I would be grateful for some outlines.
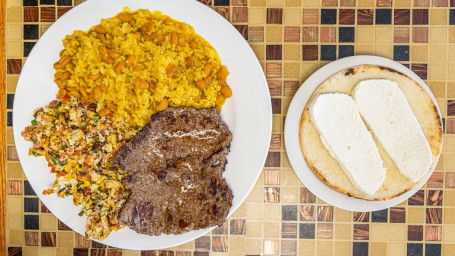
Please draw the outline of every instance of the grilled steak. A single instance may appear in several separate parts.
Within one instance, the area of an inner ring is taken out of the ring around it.
[[[189,231],[223,224],[232,205],[232,194],[226,182],[221,176],[225,169],[226,159],[232,137],[228,129],[215,109],[199,109],[181,107],[183,108],[169,108],[152,116],[151,121],[136,135],[124,144],[114,156],[113,163],[131,175],[123,181],[130,187],[131,193],[127,202],[120,212],[120,223],[128,226],[137,232],[151,235],[168,234],[178,234]]]

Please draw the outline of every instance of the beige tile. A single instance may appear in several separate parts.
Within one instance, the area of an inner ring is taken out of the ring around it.
[[[411,7],[412,0],[402,0],[398,1],[393,1],[394,6],[397,7]]]
[[[449,30],[449,43],[455,43],[455,27],[450,27]],[[454,47],[453,45],[452,47]]]
[[[387,250],[388,254],[386,255],[406,255],[406,243],[389,243],[387,246]]]
[[[23,172],[20,163],[16,163],[12,162],[11,163],[7,163],[6,174],[8,179],[9,178],[15,179],[22,178],[23,174]],[[9,205],[8,207],[10,207]],[[9,208],[8,209],[9,211]]]
[[[283,7],[284,3],[282,0],[267,0],[267,7]]]
[[[284,63],[284,78],[286,78],[291,79],[289,78],[298,79],[300,76],[300,63]]]
[[[358,0],[357,2],[357,6],[360,7],[375,7],[375,1],[373,0]]]
[[[23,204],[23,198],[21,197],[7,196],[9,197],[6,197],[7,212],[10,213],[21,213],[24,211]]]
[[[264,213],[263,220],[266,221],[281,221],[281,205],[268,203],[269,204],[264,204]]]
[[[430,48],[430,60],[433,61],[442,62],[447,61],[447,46],[445,45],[431,45]]]
[[[56,255],[61,256],[71,256],[73,252],[73,248],[56,248]]]
[[[6,40],[21,40],[22,38],[22,25],[20,24],[7,24],[6,27],[6,36],[5,34]]]
[[[373,55],[374,53],[374,46],[370,44],[368,45],[356,45],[355,50],[355,54],[358,55]]]
[[[246,223],[246,236],[250,238],[258,238],[262,237],[262,223],[257,221],[251,221],[247,220]]]
[[[294,187],[299,186],[301,182],[293,170],[294,169],[287,169],[287,168],[281,170],[282,175],[282,179],[281,183],[282,187]]]
[[[371,223],[369,229],[369,237],[371,241],[387,241],[388,228],[387,224],[381,224]]]
[[[6,3],[6,8],[15,7],[22,7],[23,5],[23,1],[19,0],[8,0]]]
[[[455,155],[451,154],[446,154],[445,161],[445,170],[454,170],[455,168]]]
[[[378,56],[380,56],[391,59],[393,58],[393,45],[376,45],[375,48],[375,54]]]
[[[352,255],[352,242],[339,241],[335,241],[334,243],[335,253],[334,255],[341,256],[348,256]]]
[[[442,255],[445,256],[452,256],[454,251],[455,251],[455,244],[442,244]]]
[[[334,233],[335,231],[335,239],[344,240],[348,240],[352,239],[352,233],[351,235],[352,229],[352,225],[350,224],[335,224],[335,228]]]
[[[246,208],[246,216],[248,220],[262,220],[263,207],[262,204],[256,203],[247,203]]]
[[[444,192],[443,201],[443,205],[446,206],[455,206],[455,190],[445,190]]]
[[[317,255],[332,255],[333,243],[334,242],[328,241],[317,241]]]
[[[455,64],[451,63],[449,63],[448,66],[448,80],[455,80]]]
[[[319,68],[317,62],[306,63],[306,62],[301,64],[301,77],[302,79],[306,79],[307,78]]]
[[[191,242],[188,242],[184,244],[180,245],[175,248],[178,250],[193,250],[195,249],[195,245],[194,241],[189,241]]]
[[[262,202],[263,200],[263,192],[264,190],[262,185],[258,185],[260,186],[255,186],[251,191],[246,200],[248,202]]]
[[[250,0],[249,3],[250,1],[250,6],[253,7],[262,7],[266,6],[266,0]]]
[[[55,256],[56,254],[56,249],[52,247],[40,247],[39,250],[39,255],[42,256]]]
[[[358,26],[354,29],[356,30],[355,37],[356,35],[356,43],[370,43],[374,42],[375,30],[373,27],[369,26]]]
[[[444,82],[429,82],[428,84],[430,89],[436,98],[444,98],[446,97],[445,93],[446,89],[446,86]]]
[[[390,225],[388,234],[389,232],[388,239],[391,241],[406,241],[407,239],[407,226],[403,224],[404,225]]]
[[[236,211],[232,214],[231,218],[245,218],[246,214],[246,202],[245,202],[238,207]]]
[[[264,232],[263,233],[264,238],[280,238],[281,223],[279,222],[265,222],[262,224]]]
[[[316,243],[315,241],[311,241],[299,240],[299,255],[307,256],[311,256],[316,255],[315,248],[316,250]]]
[[[375,42],[378,43],[392,43],[393,41],[393,27],[391,26],[384,26],[386,27],[380,26],[376,26],[375,31]]]
[[[430,9],[429,16],[429,24],[432,25],[447,25],[448,15],[447,17],[448,9],[444,8],[439,8],[437,9]]]
[[[9,214],[8,213],[7,218],[8,229],[22,229],[24,226],[24,215],[22,214]]]
[[[348,222],[352,221],[352,212],[348,211],[338,208],[334,208],[334,220],[337,222]]]
[[[447,152],[455,152],[455,136],[445,136],[446,140],[445,145],[446,143],[446,148]]]
[[[303,1],[299,0],[286,0],[286,6],[291,7],[299,7],[301,6],[301,2]]]
[[[301,1],[303,2],[303,6],[306,7],[320,7],[321,3],[321,1],[319,0],[303,0],[305,1]]]
[[[301,46],[297,44],[285,44],[283,47],[283,56],[284,60],[300,60],[302,56],[301,55]]]
[[[260,24],[262,25],[266,23],[266,9],[264,8],[250,8],[248,9],[249,15],[249,24],[253,25],[256,24]]]
[[[285,8],[283,12],[283,24],[286,25],[297,25],[297,26],[302,24],[302,18],[301,9],[297,8]],[[282,0],[278,0],[281,2],[282,2]]]
[[[57,219],[54,215],[50,214],[41,214],[40,217],[40,229],[45,230],[53,230],[57,229]]]
[[[245,250],[245,237],[243,236],[230,236],[229,239],[229,251],[236,252],[244,252]]]
[[[425,208],[419,207],[409,207],[407,211],[407,222],[410,223],[424,223],[425,219]]]
[[[9,41],[7,42],[6,43],[6,57],[9,58],[18,58],[22,57],[23,53],[22,43],[18,41]]]
[[[264,240],[263,243],[263,253],[267,255],[275,255],[279,253],[279,240]]]
[[[60,247],[73,247],[73,236],[74,238],[73,232],[65,231],[67,232],[58,232],[57,237],[57,246]]]
[[[444,116],[442,117],[447,116],[447,100],[445,100],[437,99],[437,103],[440,109],[441,113]],[[454,168],[455,166],[455,161],[454,163]]]
[[[433,63],[429,65],[428,66],[428,75],[429,79],[434,80],[446,80],[446,76],[447,66],[445,63],[440,64],[438,63]]]
[[[443,237],[443,242],[451,242],[451,243],[455,242],[455,226],[451,226],[447,225],[445,226],[443,226],[443,234],[442,239]]]
[[[443,223],[446,224],[455,224],[455,208],[445,208],[443,211]]]
[[[282,42],[283,38],[283,30],[281,26],[268,26],[266,29],[266,39],[267,43],[274,42]]]
[[[12,8],[7,8],[7,12],[6,14],[7,18],[7,22],[22,22],[22,7],[10,7]]]
[[[122,256],[140,256],[141,254],[141,252],[140,251],[136,251],[124,250],[124,255]]]
[[[6,81],[7,87],[7,93],[15,93],[17,83],[19,75],[7,75]]]
[[[246,248],[245,253],[249,254],[260,253],[262,248],[262,239],[248,239],[247,237],[245,244],[246,244]]]
[[[23,252],[22,250],[23,254],[21,255],[26,256],[34,256],[39,255],[39,247],[23,247]]]
[[[371,245],[371,256],[382,256],[387,255],[387,243],[383,242],[372,242]]]
[[[428,60],[428,46],[424,45],[412,45],[410,48],[410,52],[411,52],[410,56],[410,60],[413,61],[420,62],[418,61],[423,61],[423,62]]]
[[[261,44],[262,45],[254,44],[256,45],[252,45],[251,47],[254,52],[256,56],[259,60],[264,60],[265,58],[265,46]]]
[[[447,41],[447,37],[448,33],[447,28],[443,27],[430,27],[430,43],[446,43]]]
[[[11,245],[23,245],[24,243],[24,232],[23,230],[9,229],[9,236],[7,241],[6,242]]]
[[[283,129],[283,118],[280,116],[274,116],[273,118],[272,127],[272,131],[275,132],[281,132]]]

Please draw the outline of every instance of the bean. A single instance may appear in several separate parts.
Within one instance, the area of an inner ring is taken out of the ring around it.
[[[155,83],[152,81],[150,81],[150,88],[156,88],[156,83]]]
[[[171,42],[172,44],[177,45],[179,41],[179,37],[177,33],[175,32],[174,31],[171,35]]]
[[[133,71],[140,71],[142,68],[138,65],[137,65],[133,67]]]
[[[194,60],[195,59],[191,56],[189,58],[188,56],[185,60],[186,64],[186,66],[191,66],[193,64]]]
[[[190,47],[193,49],[197,48],[197,44],[195,40],[192,40],[190,43]]]
[[[73,96],[79,98],[81,97],[81,94],[77,91],[72,91],[68,92],[69,97],[70,96]]]
[[[128,120],[128,124],[132,126],[136,126],[136,123],[132,117],[129,117]]]
[[[221,94],[219,94],[216,99],[215,104],[215,105],[222,106],[225,100],[225,97]]]
[[[63,69],[71,62],[72,58],[72,57],[67,55],[65,56],[64,56],[59,60],[60,68]]]
[[[109,102],[107,105],[107,106],[110,110],[115,111],[117,108],[117,104],[113,103],[114,102]]]
[[[135,92],[133,90],[129,90],[128,93],[128,98],[134,100],[137,98]]]
[[[217,74],[217,77],[221,79],[226,80],[226,79],[229,74],[229,73],[227,69],[225,66],[222,66]]]
[[[165,26],[166,25],[169,25],[171,21],[170,18],[166,18],[164,21]]]
[[[212,68],[212,65],[209,63],[207,63],[203,68],[203,70],[207,76],[209,75]]]
[[[217,108],[218,113],[222,112],[221,111],[221,107],[217,105],[215,105],[216,110]]]
[[[164,38],[161,34],[159,35],[158,35],[156,40],[157,42],[157,44],[162,44],[164,42]]]
[[[230,87],[226,84],[222,85],[220,90],[222,94],[225,98],[230,98],[232,95],[232,91]]]
[[[106,85],[105,84],[101,84],[100,87],[101,91],[103,92],[107,92],[108,89]]]
[[[61,78],[62,72],[57,72],[55,73],[54,74],[54,78],[56,79],[60,79]]]
[[[55,70],[59,69],[60,68],[60,64],[61,63],[57,62],[56,63],[55,62],[53,66]]]
[[[140,32],[139,31],[135,31],[137,32],[134,32],[134,34],[136,38],[137,41],[139,42],[140,41],[142,36]]]
[[[136,58],[135,55],[132,55],[128,56],[128,57],[126,61],[126,66],[129,67],[133,65]]]
[[[168,100],[167,98],[163,98],[156,106],[156,110],[159,111],[157,112],[165,110],[168,106]]]
[[[68,72],[63,72],[61,75],[61,79],[66,80],[70,77],[70,73]]]
[[[125,64],[125,62],[123,61],[119,61],[115,67],[114,69],[115,73],[120,74],[122,73],[122,69],[124,68]]]
[[[196,85],[200,90],[204,90],[207,86],[207,85],[204,79],[200,79],[202,80],[198,80],[196,83]]]
[[[106,107],[102,109],[98,112],[99,116],[103,117],[107,115],[109,112],[109,108]]]
[[[92,94],[92,98],[96,100],[99,100],[102,96],[102,92],[99,86],[95,86],[93,89]]]
[[[107,54],[108,50],[107,50],[106,46],[103,45],[99,47],[99,49],[103,54]]]
[[[222,85],[226,83],[226,81],[222,79],[217,79],[219,85]]]
[[[178,71],[178,67],[176,65],[170,64],[172,65],[169,65],[166,71],[168,77],[175,77],[173,76],[177,75]]]
[[[141,27],[142,31],[147,32],[148,32],[152,31],[154,27],[154,23],[152,21],[148,21],[150,22],[147,22]]]
[[[82,95],[82,96],[86,97],[88,94],[86,90],[85,86],[80,86],[79,88],[80,92]]]
[[[62,57],[65,51],[65,49],[64,49],[59,52],[59,56]]]
[[[132,20],[133,18],[131,14],[126,13],[122,12],[124,13],[119,13],[117,16],[118,19],[119,17],[120,21],[124,22],[128,22]]]
[[[94,81],[98,79],[101,75],[100,72],[96,72],[98,73],[90,73],[92,74],[88,75],[88,78]]]
[[[96,37],[97,38],[100,40],[104,40],[105,38],[104,34],[97,34]]]
[[[64,89],[65,87],[64,82],[62,80],[58,79],[54,81],[57,83],[57,84],[59,88],[60,89]]]
[[[113,58],[114,59],[118,58],[120,55],[121,54],[113,50],[108,50],[108,52],[109,56]]]
[[[95,31],[100,34],[105,34],[106,31],[105,30],[103,26],[99,24],[100,25],[95,26]]]
[[[136,87],[136,88],[143,89],[148,89],[150,85],[149,84],[148,82],[138,77],[137,77],[134,82],[134,83]]]
[[[67,94],[67,90],[63,89],[60,89],[59,91],[59,95],[65,96]]]
[[[206,77],[204,80],[204,81],[207,86],[212,82],[212,78],[209,76],[210,77]]]
[[[68,86],[68,87],[65,88],[69,91],[77,91],[77,88]]]
[[[144,41],[149,41],[153,40],[154,37],[151,35],[144,35],[143,37]]]
[[[112,64],[114,60],[108,55],[103,55],[102,58],[104,62],[108,64]]]

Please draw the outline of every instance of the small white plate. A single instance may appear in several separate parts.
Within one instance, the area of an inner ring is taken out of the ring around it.
[[[339,208],[352,211],[358,211],[363,212],[380,210],[394,206],[404,201],[410,197],[424,185],[433,172],[433,169],[411,190],[397,197],[383,201],[369,201],[350,197],[332,188],[319,178],[308,165],[302,153],[299,136],[299,127],[304,109],[313,93],[319,85],[335,73],[352,67],[364,65],[376,65],[391,68],[400,72],[408,76],[420,84],[430,96],[437,108],[441,119],[441,114],[435,98],[430,90],[423,80],[413,72],[401,64],[392,60],[386,58],[374,56],[354,56],[337,60],[324,66],[312,74],[300,87],[293,98],[290,105],[286,116],[284,137],[287,154],[291,164],[295,172],[304,185],[314,194],[327,203]]]
[[[85,233],[85,217],[78,217],[81,207],[75,207],[71,197],[59,198],[54,194],[44,197],[42,190],[52,187],[56,174],[51,174],[44,157],[28,156],[28,148],[33,145],[21,137],[21,133],[33,118],[33,110],[46,105],[55,98],[58,88],[53,81],[54,70],[53,65],[59,58],[59,52],[63,49],[62,38],[76,30],[86,30],[99,23],[101,19],[113,17],[127,6],[132,10],[143,9],[158,10],[175,19],[186,23],[194,27],[196,32],[203,37],[216,49],[223,64],[227,66],[230,73],[228,80],[234,95],[226,101],[221,114],[223,120],[228,126],[233,135],[231,150],[227,157],[228,163],[223,174],[234,195],[230,215],[240,206],[254,186],[262,170],[269,148],[272,126],[272,115],[270,95],[263,71],[255,55],[243,37],[229,22],[213,10],[197,1],[180,0],[158,1],[130,0],[89,0],[77,6],[58,19],[45,33],[36,44],[23,67],[15,94],[13,128],[17,152],[24,171],[31,185],[41,200],[54,215],[73,230],[81,234]],[[128,228],[112,232],[106,239],[98,242],[121,248],[137,250],[149,250],[167,248],[188,242],[201,236],[215,227],[193,231],[178,235],[147,236],[139,234]]]

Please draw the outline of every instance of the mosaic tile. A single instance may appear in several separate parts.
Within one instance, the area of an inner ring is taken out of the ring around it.
[[[267,63],[266,66],[266,77],[269,78],[281,78],[282,76],[282,64],[280,63]]]
[[[335,9],[321,9],[321,24],[336,24],[337,22],[337,10]]]
[[[248,22],[248,8],[246,7],[233,7],[232,10],[232,21],[235,22]]]
[[[357,24],[360,25],[372,25],[373,23],[374,10],[370,9],[359,9],[357,12]]]
[[[8,256],[22,256],[22,247],[8,247]]]
[[[74,248],[73,251],[73,255],[76,256],[88,256],[89,254],[89,250],[84,248]]]
[[[423,239],[423,226],[419,225],[409,225],[408,228],[408,240],[411,241],[422,241]]]
[[[228,6],[230,5],[230,1],[228,0],[214,0],[214,5],[217,6]]]
[[[302,221],[314,221],[315,219],[315,207],[311,205],[301,205],[299,209],[299,214],[300,218],[298,218]]]
[[[394,50],[393,59],[396,61],[409,61],[409,46],[405,46],[399,45],[401,46],[394,46]]]
[[[39,228],[39,216],[37,215],[24,215],[24,229],[29,230],[38,230]]]
[[[56,233],[54,232],[41,232],[41,246],[46,247],[56,247]]]
[[[408,243],[407,246],[407,255],[411,255],[420,256],[418,255],[422,256],[423,254],[423,245],[420,243]]]
[[[410,37],[410,29],[406,27],[396,27],[398,28],[394,28],[394,43],[409,43]]]
[[[37,7],[25,7],[23,8],[24,18],[24,22],[38,22],[39,20],[39,11]]]
[[[38,6],[38,0],[23,0],[23,6]]]
[[[392,0],[378,0],[377,3],[377,7],[392,7]]]
[[[424,192],[423,190],[419,190],[412,196],[408,199],[408,205],[424,205]]]
[[[319,221],[329,221],[329,222],[333,221],[333,206],[318,206],[317,215],[318,216],[317,219]]]
[[[7,183],[7,191],[8,195],[22,195],[23,184],[22,181],[16,180],[9,180]]]
[[[283,222],[282,224],[281,235],[282,233],[282,238],[296,238],[297,236],[297,223],[293,223]]]
[[[232,3],[232,5],[237,6],[247,6],[248,1],[246,0],[233,0]]]
[[[391,16],[392,10],[390,9],[376,9],[376,15],[375,24],[383,24],[381,25],[387,24],[391,24],[392,18],[392,14]]]
[[[297,81],[284,81],[284,85],[283,96],[293,96],[299,87],[300,83]]]
[[[303,9],[303,24],[310,24],[308,25],[318,24],[318,14],[319,10],[317,9]]]
[[[418,75],[421,79],[426,80],[427,78],[427,64],[412,64],[411,66],[411,70]]]
[[[211,6],[212,2],[212,0],[197,0],[197,1],[202,3],[203,4],[208,5],[206,6]],[[76,2],[74,5],[76,6]]]
[[[441,190],[428,190],[427,192],[426,201],[426,205],[429,206],[440,206],[442,205],[443,195],[443,191]]]
[[[368,240],[369,238],[369,225],[367,224],[354,224],[353,227],[353,239],[356,240]]]
[[[414,7],[428,7],[430,3],[430,0],[414,0]]]
[[[39,242],[39,232],[33,232],[25,231],[24,234],[25,238],[24,238],[26,247],[27,246],[38,246]]]
[[[455,9],[451,9],[449,15],[449,24],[451,25],[455,25]]]
[[[353,256],[361,256],[368,255],[369,250],[368,249],[368,242],[353,242]]]
[[[340,0],[340,6],[345,7],[355,7],[356,5],[356,0]]]
[[[314,239],[315,237],[315,224],[313,223],[300,223],[299,226],[299,238],[304,239]]]
[[[333,224],[331,223],[317,223],[317,238],[320,239],[332,239],[333,237]]]
[[[299,42],[300,40],[300,28],[298,27],[285,27],[284,34],[284,42]],[[304,27],[303,29],[305,29]]]
[[[387,222],[388,220],[388,209],[383,209],[385,210],[373,211],[372,214],[372,222]]]
[[[71,7],[59,7],[57,11],[57,19],[59,18],[67,12],[73,8]]]
[[[339,45],[338,47],[338,51],[339,57],[337,58],[342,58],[352,56],[354,56],[354,46],[352,45]]]
[[[40,0],[40,5],[55,5],[55,0]]]
[[[336,45],[321,45],[321,49],[320,58],[322,61],[326,61],[335,60],[336,58]]]
[[[36,194],[32,188],[29,182],[28,181],[24,181],[24,195],[36,195]]]
[[[355,38],[355,31],[354,27],[339,27],[339,42],[354,42]]]
[[[214,10],[227,20],[229,21],[230,19],[230,8],[228,7],[214,7]]]
[[[271,96],[281,96],[282,82],[279,80],[267,80],[268,85]]]
[[[424,25],[428,24],[428,9],[413,9],[412,14],[412,24],[415,25]]]
[[[336,42],[336,28],[332,27],[321,27],[320,30],[320,41],[323,42]]]
[[[410,10],[408,9],[394,9],[394,25],[409,25],[410,23]]]
[[[336,7],[338,5],[338,1],[336,0],[322,0],[322,6],[327,6]]]
[[[412,35],[413,33],[412,40],[415,43],[427,43],[428,41],[428,28],[426,27],[413,27],[412,30]]]
[[[281,251],[282,255],[296,255],[297,247],[297,242],[295,241],[286,240],[282,240],[281,243]]]
[[[282,45],[267,45],[266,48],[266,60],[282,60]]]
[[[228,223],[226,220],[222,225],[217,227],[213,230],[212,229],[212,234],[215,235],[227,235],[228,233]]]
[[[369,222],[369,212],[354,212],[353,215],[353,221],[356,222]]]
[[[24,212],[39,212],[39,203],[38,198],[24,198]]]
[[[455,173],[453,172],[447,172],[445,178],[445,184],[446,188],[455,188]]]
[[[339,14],[339,24],[342,25],[354,25],[355,23],[355,10],[353,9],[340,9]]]
[[[217,252],[227,252],[228,250],[228,237],[226,236],[222,236],[220,237],[213,237],[212,242],[212,251]]]
[[[425,244],[425,255],[441,255],[441,244]]]
[[[13,124],[13,116],[12,112],[7,112],[7,126],[12,126]],[[8,159],[11,160],[18,160],[16,159]]]
[[[318,42],[318,27],[303,27],[302,30],[302,42]]]
[[[440,208],[427,208],[426,211],[426,223],[433,224],[441,224],[442,222],[442,209]]]
[[[318,46],[316,45],[302,45],[302,49],[303,59],[304,61],[313,60],[318,60]]]
[[[285,221],[296,221],[297,219],[297,206],[293,205],[283,205],[282,208],[282,220]]]
[[[60,6],[71,6],[72,4],[72,0],[57,0],[57,5]]]
[[[41,18],[41,22],[54,22],[56,20],[55,17],[55,7],[42,7],[40,8]]]
[[[20,74],[22,66],[22,60],[20,59],[7,59],[7,74]]]
[[[268,8],[267,11],[267,24],[282,24],[282,17],[283,9],[277,8]]]
[[[425,229],[425,241],[441,241],[442,237],[442,226],[426,226]]]
[[[263,249],[264,254],[275,255],[277,255],[279,252],[279,241],[277,240],[264,240],[263,245],[264,248]]]
[[[250,42],[263,42],[264,40],[264,27],[251,27],[250,26],[248,34],[250,36],[248,37]]]

